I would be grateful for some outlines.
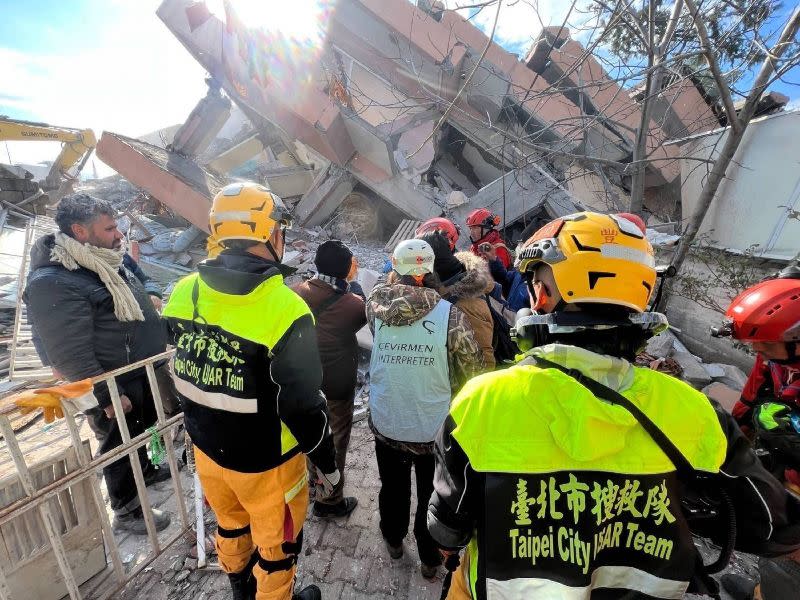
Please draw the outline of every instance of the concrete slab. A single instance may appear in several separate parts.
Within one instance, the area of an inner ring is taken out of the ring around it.
[[[202,230],[208,232],[208,215],[212,198],[227,183],[224,179],[205,170],[193,161],[180,155],[138,140],[109,132],[103,132],[96,149],[98,157],[135,185],[143,189],[164,204]]]
[[[735,404],[741,396],[741,392],[719,382],[715,382],[702,389],[702,392],[711,399],[717,401],[728,413],[732,413],[733,408]]]
[[[297,204],[295,210],[295,217],[301,225],[310,227],[319,225],[326,221],[353,190],[355,181],[351,174],[335,165],[331,164],[327,170],[319,174],[309,189],[305,193]]]

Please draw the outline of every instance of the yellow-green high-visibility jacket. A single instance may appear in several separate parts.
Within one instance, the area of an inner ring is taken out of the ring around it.
[[[304,301],[285,285],[278,265],[246,253],[226,251],[217,258],[200,265],[199,273],[190,275],[179,281],[163,311],[176,351],[173,366],[175,385],[181,396],[187,430],[195,444],[206,454],[223,467],[242,472],[261,472],[280,465],[298,452],[313,453],[312,459],[325,473],[334,471],[333,456],[324,398],[319,393],[321,370],[312,315]]]
[[[680,486],[674,465],[628,410],[597,398],[578,381],[560,370],[524,364],[470,380],[452,402],[450,413],[437,438],[435,486],[428,513],[428,529],[442,548],[468,547],[467,586],[475,599],[492,598],[682,598],[695,569],[695,550],[689,528],[681,511]],[[577,371],[625,395],[663,431],[694,469],[732,485],[737,511],[745,511],[749,522],[739,540],[741,547],[762,552],[778,530],[787,532],[786,493],[760,464],[730,417],[723,419],[706,397],[683,382],[661,373],[635,367],[623,360],[564,345],[552,344],[532,351],[547,360]],[[800,543],[800,532],[794,531],[791,543]]]

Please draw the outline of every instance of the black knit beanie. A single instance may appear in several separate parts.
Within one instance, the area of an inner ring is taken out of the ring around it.
[[[323,243],[317,249],[314,261],[318,273],[325,275],[342,279],[346,278],[351,268],[353,254],[341,240],[331,240]]]
[[[435,256],[434,265],[434,271],[443,283],[466,270],[464,266],[454,255],[450,249],[449,242],[445,236],[437,232],[422,235],[419,239],[426,241],[432,247]]]

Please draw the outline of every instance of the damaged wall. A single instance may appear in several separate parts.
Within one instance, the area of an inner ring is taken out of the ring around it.
[[[789,111],[753,120],[748,127],[704,220],[699,232],[700,236],[707,235],[718,248],[729,248],[741,253],[751,250],[764,257],[789,260],[797,254],[800,237],[800,219],[796,216],[800,206],[800,172],[797,153],[788,150],[797,147],[797,141],[800,137],[800,111]],[[707,161],[715,158],[724,144],[729,129],[723,129],[684,140],[681,146],[682,159],[681,163],[683,184],[682,207],[684,221],[692,216],[711,166]]]
[[[746,372],[753,366],[753,356],[735,347],[729,338],[715,338],[710,335],[710,327],[718,327],[723,323],[725,309],[740,291],[783,268],[783,263],[755,257],[745,257],[710,248],[692,250],[682,268],[682,274],[675,283],[675,291],[668,299],[666,311],[670,324],[678,329],[680,338],[693,353],[703,357],[706,362],[717,362],[734,364]],[[662,251],[657,254],[657,264],[668,264],[672,256],[672,251]],[[722,310],[717,310],[708,305],[718,305]],[[689,298],[695,298],[701,302],[694,301]]]
[[[587,119],[567,80],[559,81],[559,94],[547,79],[559,69],[567,73],[585,50],[566,33],[547,63],[540,44],[534,53],[541,63],[521,62],[454,10],[429,14],[405,0],[338,0],[329,16],[326,43],[320,56],[302,49],[278,69],[272,69],[274,57],[263,48],[282,42],[228,14],[228,27],[211,14],[201,23],[189,19],[190,0],[164,0],[157,13],[183,44],[221,83],[233,101],[280,127],[290,139],[297,139],[352,175],[377,196],[411,217],[421,219],[441,213],[450,192],[462,191],[471,198],[497,178],[482,152],[492,153],[502,171],[522,168],[538,158],[516,143],[507,144],[506,132],[554,149],[627,160],[631,145],[630,134],[621,134],[614,120],[626,126],[638,123],[639,108],[590,56],[580,65],[576,76],[593,92],[588,95],[594,117]],[[449,135],[446,129],[428,140],[446,105],[456,102],[447,124],[460,128],[473,145],[448,161],[449,149],[435,143]],[[648,167],[648,180],[659,185],[674,179],[679,170],[677,164],[662,160]],[[666,134],[653,122],[649,144],[653,154],[665,159],[677,154],[677,149],[662,144]],[[574,185],[594,205],[599,188],[590,173]],[[244,44],[255,49],[246,59],[235,50]],[[457,93],[475,67],[477,71],[458,98]],[[479,126],[489,118],[492,127]],[[558,193],[569,195],[569,186]],[[692,91],[684,86],[683,96]]]

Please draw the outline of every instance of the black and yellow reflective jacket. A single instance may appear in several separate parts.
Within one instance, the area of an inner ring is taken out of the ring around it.
[[[557,369],[524,364],[478,377],[468,382],[454,400],[436,442],[435,490],[429,503],[428,526],[433,538],[444,548],[468,547],[467,584],[474,598],[681,598],[694,574],[696,552],[681,507],[682,486],[673,463],[628,410],[599,399],[572,377]],[[554,344],[531,351],[542,358],[580,373],[620,392],[654,422],[697,472],[703,472],[729,490],[738,519],[737,549],[767,555],[779,555],[800,547],[797,507],[777,481],[762,466],[731,417],[714,407],[705,396],[673,377],[575,347]]]
[[[181,396],[187,430],[196,445],[222,467],[242,472],[261,472],[278,466],[299,452],[304,452],[325,473],[334,472],[334,454],[324,398],[319,392],[322,374],[312,315],[304,301],[284,284],[280,265],[240,251],[229,250],[199,266],[199,273],[190,275],[179,281],[163,311],[176,352],[173,364],[176,387]]]

